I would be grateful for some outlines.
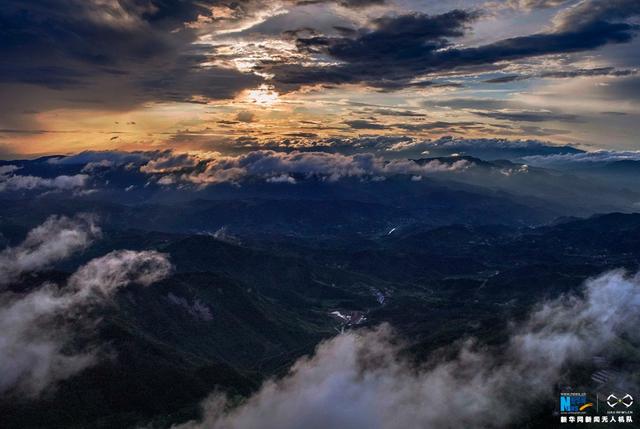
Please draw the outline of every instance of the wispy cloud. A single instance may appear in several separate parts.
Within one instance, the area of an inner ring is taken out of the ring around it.
[[[30,231],[24,241],[17,246],[4,249],[0,254],[0,284],[6,284],[17,280],[24,273],[40,271],[49,267],[56,262],[60,261],[79,251],[86,249],[97,238],[101,236],[101,229],[96,225],[94,217],[90,215],[78,215],[72,218],[61,216],[51,216],[41,225]]]
[[[91,315],[90,309],[110,300],[118,289],[130,284],[147,286],[166,277],[172,269],[166,255],[153,251],[138,251],[120,250],[92,260],[72,274],[62,288],[50,282],[21,293],[5,290],[0,293],[0,393],[12,392],[22,395],[37,395],[51,385],[75,374],[96,362],[100,350],[99,346],[87,346],[79,350],[71,345],[73,339],[88,332],[89,338],[96,322]],[[0,283],[16,282],[22,274],[39,271],[88,247],[102,233],[93,216],[79,215],[73,218],[53,215],[41,225],[31,230],[24,241],[17,246],[6,248],[0,255]]]
[[[166,255],[153,251],[116,251],[91,261],[73,274],[64,288],[48,283],[26,294],[3,293],[0,297],[0,393],[10,392],[22,395],[35,396],[59,381],[74,375],[97,362],[100,350],[100,346],[88,346],[79,350],[71,345],[72,340],[80,334],[92,329],[96,322],[90,315],[90,309],[111,299],[117,290],[129,284],[149,285],[164,278],[169,274],[171,267]]]

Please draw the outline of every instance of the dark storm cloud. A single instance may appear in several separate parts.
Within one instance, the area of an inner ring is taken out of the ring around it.
[[[454,40],[463,36],[469,25],[479,18],[478,12],[455,10],[439,15],[429,15],[417,13],[379,18],[372,21],[370,27],[359,29],[354,36],[333,37],[323,36],[298,37],[297,44],[299,50],[311,55],[323,54],[338,60],[340,64],[329,66],[273,65],[266,67],[276,74],[276,80],[283,88],[320,83],[338,84],[343,83],[363,83],[374,87],[398,89],[413,84],[416,77],[444,72],[468,70],[482,71],[482,67],[495,67],[496,63],[544,55],[570,53],[594,49],[608,44],[628,42],[634,37],[638,27],[624,20],[640,13],[638,1],[619,1],[613,2],[584,1],[558,15],[554,20],[554,27],[551,31],[510,38],[477,47],[462,48],[455,46]],[[608,3],[616,3],[614,8]]]
[[[68,99],[89,97],[95,100],[98,107],[132,105],[146,101],[189,101],[195,96],[210,98],[231,98],[239,91],[261,81],[258,77],[215,67],[200,67],[208,58],[203,50],[192,45],[197,36],[196,30],[185,27],[184,23],[197,19],[198,15],[210,13],[208,8],[218,2],[164,0],[123,0],[119,2],[41,0],[27,2],[8,0],[0,11],[0,54],[3,58],[3,64],[0,68],[0,84],[28,84],[55,90],[65,90],[58,101],[60,105],[78,104]]]
[[[618,77],[634,75],[638,74],[638,70],[634,69],[616,69],[613,67],[600,67],[598,68],[586,69],[566,70],[548,71],[530,75],[507,75],[485,80],[484,83],[507,83],[524,80],[532,78],[566,78],[583,77],[606,76]]]
[[[367,81],[380,88],[397,85],[399,80],[406,80],[406,85],[415,73],[407,69],[418,68],[426,60],[425,56],[449,45],[447,38],[463,36],[466,26],[477,19],[478,13],[459,10],[455,10],[444,14],[432,16],[419,13],[390,17],[384,17],[373,20],[373,29],[359,29],[356,38],[315,36],[298,38],[296,42],[299,50],[310,54],[325,53],[345,63],[341,66],[329,67],[302,67],[295,65],[276,67],[277,79],[284,83],[293,85],[318,82],[329,83],[345,83]],[[424,84],[430,86],[432,81]]]
[[[391,17],[382,17],[373,21],[376,30],[362,34],[357,39],[317,40],[309,40],[310,47],[317,43],[326,44],[331,55],[341,60],[355,62],[359,60],[364,61],[370,60],[373,55],[384,61],[394,60],[401,61],[421,56],[426,48],[430,50],[447,47],[448,43],[444,38],[462,36],[466,25],[478,18],[478,13],[455,10],[445,14],[433,16],[418,13]],[[299,44],[304,47],[306,40],[300,39]]]

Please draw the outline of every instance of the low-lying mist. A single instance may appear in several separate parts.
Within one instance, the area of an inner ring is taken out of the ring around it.
[[[362,428],[397,429],[410,427],[431,428],[496,428],[517,423],[531,412],[533,404],[553,400],[554,387],[571,365],[584,362],[607,349],[621,333],[633,337],[640,308],[640,276],[627,276],[623,271],[612,271],[587,281],[579,294],[567,295],[542,303],[522,322],[511,326],[509,340],[501,347],[488,347],[470,339],[459,345],[454,358],[434,358],[418,366],[408,359],[392,328],[385,324],[374,329],[348,332],[320,344],[313,356],[300,358],[283,379],[267,381],[259,391],[238,406],[233,407],[222,394],[215,393],[203,403],[202,420],[177,425],[173,429],[287,429]]]
[[[62,286],[47,282],[31,290],[21,293],[5,291],[0,294],[0,394],[15,393],[21,396],[36,396],[57,382],[72,376],[97,362],[101,344],[93,344],[80,350],[69,347],[79,333],[92,332],[97,322],[89,310],[110,301],[118,289],[130,284],[147,286],[164,278],[170,273],[172,267],[165,254],[154,251],[117,250],[92,260],[77,269]],[[61,217],[53,217],[31,231],[23,242],[0,253],[0,273],[6,282],[16,281],[20,275],[42,269],[87,247],[101,232],[90,217],[77,217],[73,219]]]

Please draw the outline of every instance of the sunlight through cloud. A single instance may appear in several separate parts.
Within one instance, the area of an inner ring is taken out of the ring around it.
[[[263,106],[267,107],[271,106],[275,104],[279,101],[279,96],[278,92],[274,91],[272,86],[267,85],[263,84],[256,89],[248,91],[247,96],[247,100],[253,103]]]

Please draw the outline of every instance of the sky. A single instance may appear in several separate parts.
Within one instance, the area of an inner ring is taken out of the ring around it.
[[[88,150],[166,150],[236,154],[262,148],[316,150],[340,142],[341,149],[371,137],[427,141],[449,136],[466,139],[489,138],[532,139],[586,149],[636,150],[640,119],[640,0],[449,0],[26,0],[5,0],[0,11],[0,157],[9,158],[72,153]]]

